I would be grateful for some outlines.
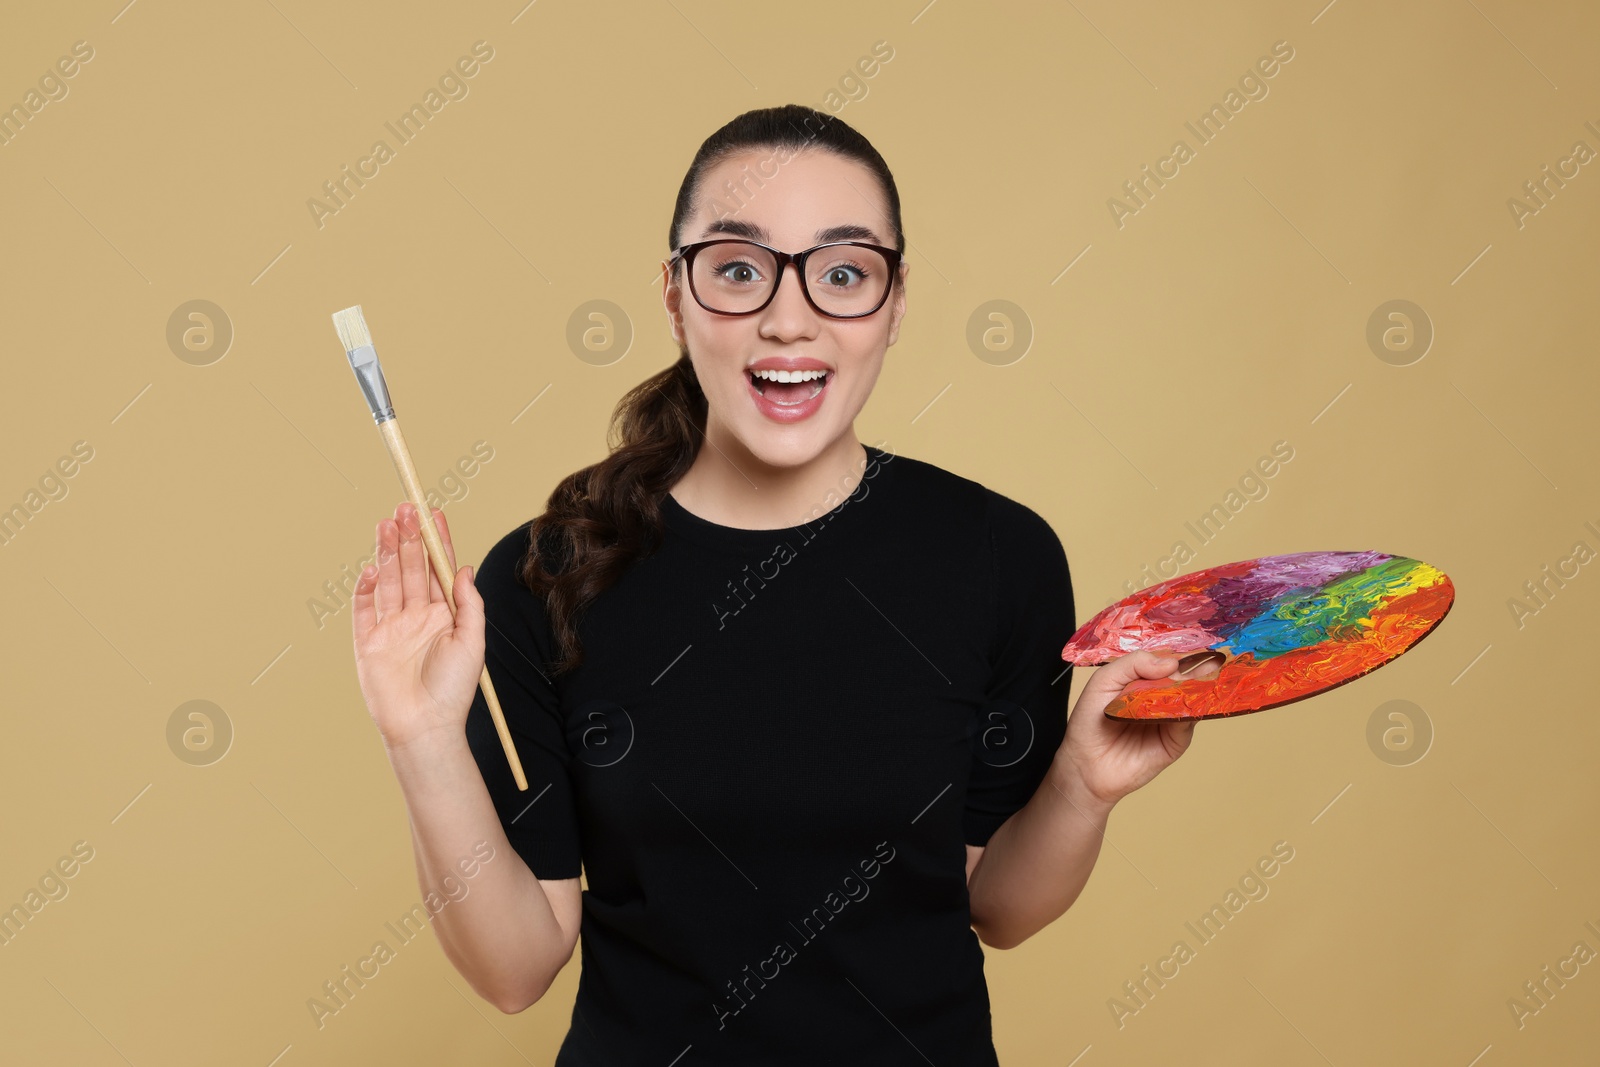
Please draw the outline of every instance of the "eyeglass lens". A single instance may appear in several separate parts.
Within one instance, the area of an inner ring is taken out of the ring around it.
[[[886,258],[874,250],[856,245],[830,245],[815,249],[806,261],[804,283],[813,301],[825,312],[837,315],[866,314],[882,301],[891,276]],[[778,276],[776,261],[771,252],[757,245],[735,242],[704,247],[693,262],[692,281],[697,298],[717,311],[733,314],[752,311],[764,304]]]

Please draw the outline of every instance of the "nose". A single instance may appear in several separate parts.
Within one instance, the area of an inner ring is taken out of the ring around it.
[[[774,297],[774,303],[787,300],[792,301],[809,310],[810,306],[804,291],[802,268],[798,264],[791,262],[784,265],[778,284],[778,291]]]
[[[777,336],[792,337],[816,331],[821,317],[810,304],[803,290],[801,271],[795,263],[784,264],[778,280],[777,290],[761,315],[762,332]]]

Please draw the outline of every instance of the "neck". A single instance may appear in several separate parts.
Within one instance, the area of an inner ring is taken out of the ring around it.
[[[746,448],[737,438],[710,430],[689,471],[670,490],[672,496],[689,511],[713,523],[743,529],[778,529],[801,525],[838,506],[853,491],[863,476],[868,455],[851,428],[810,460],[786,467],[767,462]]]

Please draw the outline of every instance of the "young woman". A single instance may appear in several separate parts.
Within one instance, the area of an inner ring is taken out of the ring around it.
[[[1194,724],[1117,722],[1101,712],[1128,681],[1172,675],[1177,657],[1131,654],[1093,672],[1068,722],[1069,675],[1059,654],[1076,626],[1067,561],[1059,537],[1035,511],[962,476],[857,439],[854,429],[905,315],[907,266],[897,187],[877,150],[837,117],[794,105],[743,113],[702,144],[677,194],[662,291],[680,359],[625,395],[613,418],[621,440],[604,459],[563,479],[541,513],[495,543],[479,568],[454,570],[455,618],[429,570],[409,503],[378,523],[380,562],[356,586],[354,632],[359,681],[408,803],[419,882],[427,895],[470,872],[470,894],[439,910],[433,926],[449,960],[481,995],[508,1013],[535,1003],[582,942],[579,990],[557,1065],[996,1063],[981,945],[1013,948],[1065,912],[1090,876],[1112,806],[1186,751]],[[530,788],[518,791],[477,683],[486,659]],[[443,512],[433,514],[455,568]]]

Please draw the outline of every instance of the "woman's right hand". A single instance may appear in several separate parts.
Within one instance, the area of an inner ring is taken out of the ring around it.
[[[431,511],[452,572],[456,614],[453,618],[441,586],[428,561],[416,507],[406,500],[396,508],[394,519],[384,518],[377,523],[378,564],[364,569],[355,588],[353,622],[357,674],[366,705],[389,750],[462,734],[484,664],[484,610],[469,566],[457,569],[448,527],[441,509]]]

